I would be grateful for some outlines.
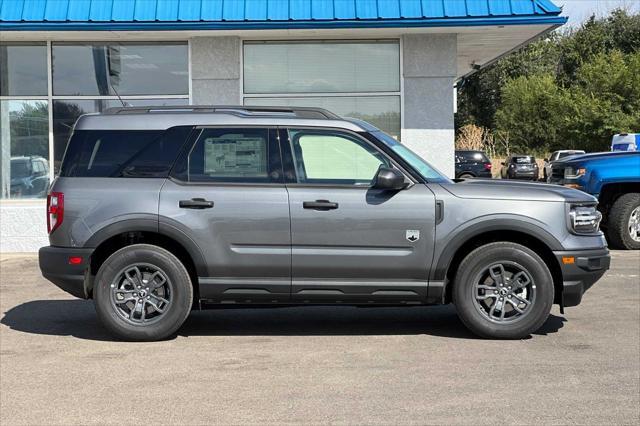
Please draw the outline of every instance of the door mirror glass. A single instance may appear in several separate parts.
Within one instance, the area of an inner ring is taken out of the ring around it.
[[[375,189],[390,190],[399,190],[404,189],[407,185],[404,175],[398,171],[392,168],[386,167],[380,167],[373,181],[372,187]]]

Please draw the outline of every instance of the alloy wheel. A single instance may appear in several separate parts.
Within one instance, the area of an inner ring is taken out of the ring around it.
[[[146,325],[156,322],[161,319],[171,306],[172,297],[170,281],[164,271],[154,265],[143,263],[137,263],[126,267],[117,274],[115,280],[111,283],[110,296],[112,308],[126,321],[135,325]]]
[[[636,242],[640,242],[640,205],[631,212],[628,223],[628,231],[631,238]]]
[[[535,301],[536,291],[536,286],[529,272],[522,266],[514,262],[503,261],[498,263],[491,264],[476,276],[472,287],[474,304],[477,310],[490,321],[500,323],[506,323],[518,321],[530,312]]]

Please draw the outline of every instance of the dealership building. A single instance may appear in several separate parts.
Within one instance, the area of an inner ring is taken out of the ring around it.
[[[46,189],[59,167],[73,123],[81,114],[98,112],[112,106],[185,105],[191,104],[317,106],[347,116],[365,119],[404,143],[448,175],[453,175],[454,149],[455,82],[566,22],[560,9],[548,0],[0,0],[0,251],[34,251],[47,244],[45,214]]]

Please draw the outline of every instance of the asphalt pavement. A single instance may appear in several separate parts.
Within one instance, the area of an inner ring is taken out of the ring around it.
[[[517,341],[494,341],[475,338],[461,325],[452,306],[397,308],[310,307],[300,308],[215,310],[192,313],[178,335],[167,341],[151,343],[129,343],[114,341],[98,323],[92,302],[73,299],[41,277],[35,255],[0,255],[0,425],[29,424],[319,424],[638,424],[640,420],[640,252],[613,252],[612,269],[585,296],[581,305],[560,314],[557,305],[541,330],[529,338]]]

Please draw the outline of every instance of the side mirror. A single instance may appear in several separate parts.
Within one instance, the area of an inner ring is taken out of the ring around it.
[[[372,188],[376,189],[389,190],[399,190],[403,189],[407,186],[404,175],[398,171],[392,168],[380,167],[373,180]]]

